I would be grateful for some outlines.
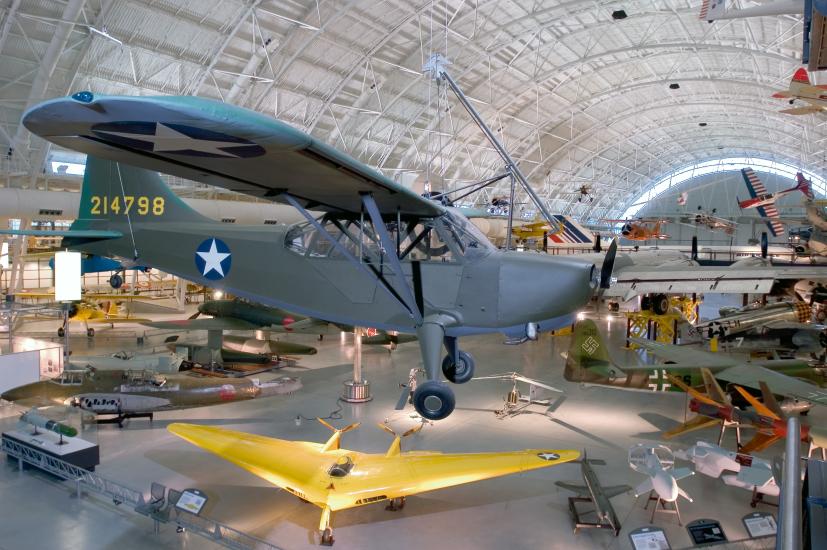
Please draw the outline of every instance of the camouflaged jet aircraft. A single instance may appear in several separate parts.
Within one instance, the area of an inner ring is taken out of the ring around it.
[[[428,380],[418,386],[413,399],[417,412],[432,421],[447,417],[456,406],[453,391],[440,380],[440,369],[451,382],[464,383],[473,377],[474,359],[457,345],[459,336],[500,331],[511,338],[535,338],[538,330],[550,330],[571,324],[577,310],[585,305],[599,288],[608,287],[614,254],[609,254],[600,271],[590,262],[561,261],[556,257],[498,251],[459,211],[420,196],[352,158],[276,119],[235,106],[195,97],[139,97],[95,96],[89,91],[41,103],[25,113],[22,123],[32,132],[58,145],[89,154],[78,218],[68,231],[45,233],[64,237],[64,246],[86,252],[127,259],[264,304],[337,323],[417,334]],[[289,226],[240,226],[220,223],[199,215],[173,194],[157,175],[156,170],[295,207],[307,221]],[[440,362],[443,343],[448,353]],[[315,219],[308,210],[324,213]]]

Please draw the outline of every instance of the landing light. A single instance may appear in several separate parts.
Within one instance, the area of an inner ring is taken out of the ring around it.
[[[90,103],[94,100],[94,95],[89,91],[82,91],[76,93],[71,96],[73,100],[79,101],[85,103]]]

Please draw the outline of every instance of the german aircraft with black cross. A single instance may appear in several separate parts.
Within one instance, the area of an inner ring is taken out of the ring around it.
[[[497,250],[459,211],[420,196],[343,153],[269,116],[198,97],[138,97],[98,96],[82,91],[73,96],[47,101],[27,111],[22,122],[31,132],[61,146],[88,154],[78,220],[62,234],[65,248],[133,261],[270,306],[337,323],[417,334],[428,380],[419,385],[413,397],[415,408],[425,419],[445,419],[455,408],[454,392],[441,380],[440,371],[453,383],[465,383],[473,377],[474,359],[457,345],[460,336],[500,331],[511,339],[536,339],[537,332],[566,326],[598,290],[609,286],[616,243],[598,270],[592,262],[562,261],[555,257]],[[156,170],[260,198],[293,205],[307,221],[289,226],[240,226],[220,223],[197,214],[169,190]],[[443,344],[448,354],[441,358]]]

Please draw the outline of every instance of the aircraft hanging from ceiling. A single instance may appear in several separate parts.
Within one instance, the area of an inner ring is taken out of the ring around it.
[[[811,85],[807,71],[803,68],[799,68],[796,72],[791,80],[788,90],[774,93],[771,97],[781,99],[788,99],[791,106],[797,99],[810,105],[802,107],[795,107],[779,111],[781,113],[795,115],[806,115],[816,113],[820,113],[827,110],[827,86],[823,85]]]
[[[620,235],[627,240],[636,241],[646,241],[654,239],[660,240],[669,239],[669,235],[661,232],[661,227],[669,222],[660,218],[639,218],[634,220],[625,219],[621,220],[603,219],[599,221],[605,222],[623,224],[620,229]]]
[[[64,245],[84,251],[132,260],[263,304],[338,323],[417,334],[428,380],[417,387],[413,405],[423,417],[434,420],[448,416],[456,406],[453,391],[440,380],[440,372],[457,384],[473,377],[474,359],[458,347],[459,336],[499,331],[512,338],[536,338],[537,330],[551,330],[571,323],[577,310],[609,284],[614,252],[609,253],[600,272],[591,263],[563,261],[556,257],[498,251],[459,211],[421,197],[356,160],[274,118],[220,102],[194,97],[96,97],[90,92],[79,92],[71,97],[47,101],[27,111],[22,122],[33,133],[59,145],[88,154],[79,218],[69,231],[46,233],[65,237]],[[188,207],[160,180],[157,170],[295,207],[308,221],[286,227],[240,227],[208,220]],[[310,210],[324,213],[318,220]],[[440,362],[443,344],[448,352]]]
[[[703,0],[699,18],[711,22],[718,20],[727,20],[766,16],[791,15],[803,15],[803,31],[802,62],[808,64],[808,68],[813,71],[827,69],[827,45],[824,40],[827,35],[827,0],[772,0],[757,6],[732,10],[727,9],[728,0]]]
[[[379,424],[380,428],[390,433],[394,438],[387,452],[375,454],[365,453],[340,448],[342,434],[359,427],[359,422],[338,430],[320,418],[319,421],[334,432],[326,443],[284,440],[210,426],[179,423],[170,424],[167,430],[187,441],[233,463],[246,470],[322,509],[319,527],[322,545],[333,545],[332,512],[389,500],[388,510],[399,510],[404,506],[406,497],[424,492],[541,468],[547,468],[575,460],[581,455],[578,451],[533,449],[506,452],[468,453],[443,453],[435,451],[401,451],[401,439],[422,429],[422,424],[400,435],[384,424]]]
[[[784,230],[776,204],[777,200],[786,195],[799,191],[804,194],[806,198],[810,199],[814,197],[809,181],[804,178],[802,173],[797,173],[797,185],[774,193],[769,193],[755,172],[750,168],[743,168],[741,172],[751,198],[742,201],[738,200],[739,207],[743,209],[756,208],[761,218],[767,218],[766,223],[772,235],[777,237],[783,234]]]

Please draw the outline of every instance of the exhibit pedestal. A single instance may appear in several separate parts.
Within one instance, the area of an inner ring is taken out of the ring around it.
[[[41,431],[35,434],[27,430],[11,430],[1,434],[3,439],[30,449],[37,453],[41,453],[63,461],[86,470],[93,471],[100,462],[100,454],[98,445],[76,437],[62,437],[51,432]],[[24,464],[30,464],[33,468],[38,466],[24,461]]]
[[[372,400],[372,397],[370,393],[370,383],[367,381],[361,381],[359,382],[352,380],[344,382],[344,392],[342,398],[343,401],[354,403],[360,403]]]

